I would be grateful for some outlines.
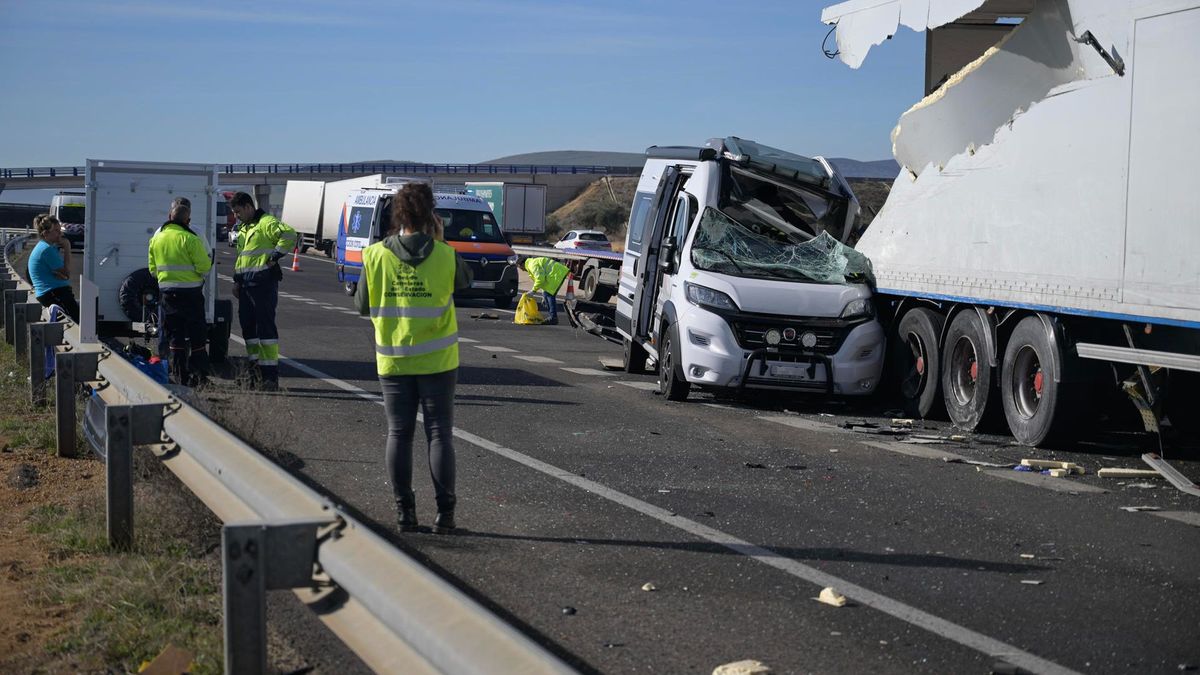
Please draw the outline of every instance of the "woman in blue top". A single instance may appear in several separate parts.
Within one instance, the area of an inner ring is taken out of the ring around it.
[[[34,218],[34,225],[40,240],[29,257],[28,264],[30,278],[37,300],[44,306],[59,305],[73,321],[79,322],[79,305],[74,296],[70,281],[70,246],[68,240],[62,235],[61,226],[58,220],[49,214],[40,214]]]

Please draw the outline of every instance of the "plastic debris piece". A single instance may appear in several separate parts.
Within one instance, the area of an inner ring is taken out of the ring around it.
[[[841,607],[846,605],[847,601],[846,597],[837,592],[833,587],[825,587],[820,593],[816,600],[825,604],[837,607]]]
[[[914,421],[912,419],[902,418],[895,418],[891,420],[891,427],[907,428],[912,429]]]
[[[1144,482],[1138,483],[1130,483],[1125,485],[1126,488],[1143,489],[1157,489],[1159,486],[1152,483]]]
[[[1137,506],[1126,506],[1118,507],[1122,510],[1129,512],[1158,511],[1162,510],[1161,507],[1149,505],[1139,505]]]
[[[1027,585],[1041,585],[1045,582],[1041,580],[1024,579],[1019,583]]]
[[[1065,477],[1071,473],[1066,469],[1049,469],[1045,471],[1052,477],[1060,478]]]
[[[1017,465],[1013,467],[1013,471],[1026,472],[1034,472],[1034,469],[1028,466],[1022,465]]]
[[[1035,554],[1022,553],[1019,557],[1023,559],[1033,559],[1035,558]]]
[[[1161,478],[1161,476],[1156,470],[1131,469],[1106,467],[1101,469],[1097,472],[1097,476],[1103,478]]]
[[[743,462],[744,467],[752,469],[764,469],[768,467],[765,464],[753,462]]]
[[[713,671],[712,675],[758,675],[772,672],[770,668],[761,662],[756,660],[745,660],[724,664],[716,667]]]
[[[1014,468],[1014,465],[1010,463],[997,463],[978,460],[974,460],[957,457],[943,457],[942,460],[947,463],[958,463],[972,465],[978,467],[1009,468]]]
[[[963,435],[951,435],[949,440],[956,442],[963,442],[967,441],[967,437]]]
[[[830,453],[836,453],[840,452],[840,450],[835,448],[828,449]]]
[[[1020,465],[1038,469],[1062,469],[1071,472],[1081,474],[1085,473],[1084,469],[1076,463],[1056,460],[1022,459]]]
[[[646,582],[640,589],[647,592],[653,592],[658,590],[654,583]]]
[[[561,609],[563,615],[575,615],[577,612],[576,608],[569,606],[565,606]]]

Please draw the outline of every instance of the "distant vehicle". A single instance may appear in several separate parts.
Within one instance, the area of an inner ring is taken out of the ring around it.
[[[554,244],[554,248],[570,250],[575,249],[611,250],[611,243],[605,232],[594,230],[569,230],[560,240]]]
[[[63,235],[67,238],[73,248],[84,248],[85,237],[86,194],[81,192],[60,192],[52,197],[50,212],[61,223]]]
[[[467,193],[479,197],[487,202],[510,244],[534,244],[543,237],[545,232],[546,185],[494,182],[466,182],[465,189]]]
[[[232,240],[231,234],[234,230],[237,222],[236,218],[230,205],[230,201],[236,192],[231,191],[221,191],[216,201],[216,218],[215,223],[217,228],[216,241],[223,241]]]

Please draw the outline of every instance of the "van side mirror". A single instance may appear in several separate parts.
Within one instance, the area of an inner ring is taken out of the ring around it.
[[[661,271],[665,274],[672,274],[675,270],[675,256],[677,248],[677,243],[673,238],[663,242],[659,255],[659,266]]]

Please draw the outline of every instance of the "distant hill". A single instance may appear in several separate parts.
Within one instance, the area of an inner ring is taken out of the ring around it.
[[[845,158],[827,158],[845,178],[868,178],[893,180],[899,173],[899,164],[893,159],[870,161],[862,161]]]
[[[503,157],[482,162],[480,164],[519,164],[633,167],[641,167],[645,161],[645,153],[612,152],[576,150],[564,150],[562,151],[552,151],[525,153]]]

